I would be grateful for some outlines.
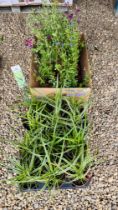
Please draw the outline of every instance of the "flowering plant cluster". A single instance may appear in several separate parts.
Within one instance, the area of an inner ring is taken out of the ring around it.
[[[36,56],[36,60],[38,68],[37,71],[37,79],[42,87],[46,86],[51,87],[55,87],[58,78],[58,87],[76,87],[78,82],[78,69],[77,71],[80,49],[81,51],[82,44],[80,41],[80,35],[78,26],[79,22],[79,8],[77,8],[73,11],[68,11],[64,13],[60,12],[56,6],[51,6],[50,9],[44,7],[39,14],[35,13],[30,16],[30,25],[32,33],[35,38],[36,42],[34,48],[33,46],[33,51]],[[32,43],[31,38],[26,44],[27,46],[32,47]]]

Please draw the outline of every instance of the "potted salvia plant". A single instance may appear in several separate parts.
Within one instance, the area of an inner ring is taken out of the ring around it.
[[[30,74],[30,80],[29,84],[31,89],[31,93],[36,96],[42,96],[50,94],[55,94],[57,82],[58,80],[58,88],[62,88],[62,92],[64,95],[80,97],[88,98],[90,91],[90,75],[87,50],[84,35],[80,33],[79,28],[79,8],[76,7],[73,11],[68,9],[65,13],[60,12],[56,6],[51,6],[50,9],[45,7],[41,10],[40,14],[35,13],[31,15],[29,20],[31,31],[35,41],[34,42],[32,52],[32,56]],[[31,41],[29,44],[31,45]]]

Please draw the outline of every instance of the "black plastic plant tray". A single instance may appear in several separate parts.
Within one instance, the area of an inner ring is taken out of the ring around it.
[[[76,185],[72,183],[63,183],[58,189],[66,190],[69,189],[74,189],[72,190],[87,188],[89,185],[91,181],[92,177],[91,175],[91,179],[90,177],[85,183],[80,185]],[[36,187],[26,188],[25,187],[20,189],[22,190],[20,191],[25,192],[38,191],[43,189],[45,184],[46,183],[37,183],[39,182],[35,183],[39,186]],[[48,190],[48,188],[45,188],[45,190]]]

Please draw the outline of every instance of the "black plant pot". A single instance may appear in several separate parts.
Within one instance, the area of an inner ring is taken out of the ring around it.
[[[27,118],[23,117],[21,117],[21,120],[24,128],[28,130],[30,130],[30,127],[28,123]]]
[[[84,182],[84,183],[80,185],[76,185],[72,183],[66,183],[66,182],[62,184],[61,185],[58,189],[66,190],[71,189],[75,190],[78,189],[82,189],[87,188],[90,184],[92,177],[91,175],[91,178],[90,178]],[[45,185],[45,183],[37,183],[39,182],[32,184],[31,187],[27,187],[27,185],[19,188],[22,190],[20,191],[25,192],[38,191],[43,189]],[[45,190],[48,190],[48,188],[45,188]]]

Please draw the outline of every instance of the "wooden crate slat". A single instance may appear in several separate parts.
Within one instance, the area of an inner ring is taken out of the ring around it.
[[[34,5],[38,5],[43,4],[43,0],[0,0],[0,7],[5,6],[3,7],[8,6],[19,6]],[[59,0],[59,5],[65,6],[64,5],[65,3],[69,3],[67,4],[71,5],[73,4],[73,0],[65,0],[61,1]],[[51,0],[46,0],[46,4],[50,4],[51,2]]]

